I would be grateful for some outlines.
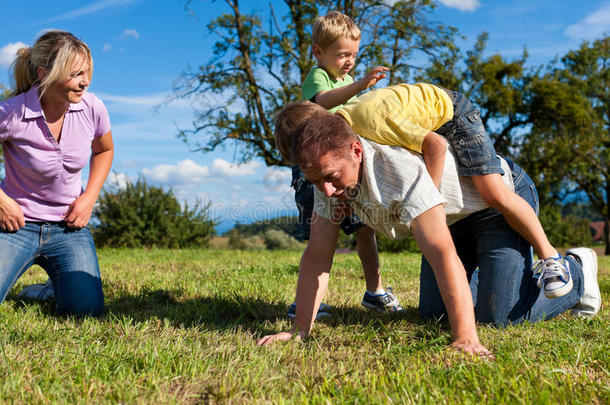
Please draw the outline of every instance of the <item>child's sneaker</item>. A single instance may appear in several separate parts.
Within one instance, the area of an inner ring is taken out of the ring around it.
[[[572,315],[583,317],[592,317],[600,310],[601,304],[601,295],[597,278],[598,268],[597,255],[595,251],[589,248],[580,247],[582,248],[574,248],[567,251],[565,255],[572,255],[582,264],[584,291],[578,303],[571,310]]]
[[[33,300],[40,301],[44,301],[55,297],[54,292],[53,284],[50,278],[45,284],[33,284],[25,287],[18,293],[18,297]]]
[[[371,294],[367,291],[364,295],[361,303],[364,307],[374,309],[380,312],[398,312],[403,310],[397,298],[393,293],[392,287],[387,287],[385,293],[376,295]]]
[[[537,283],[538,287],[543,289],[544,293],[547,298],[557,298],[563,296],[571,291],[573,284],[568,262],[562,257],[559,254],[557,257],[553,257],[542,259],[537,261],[532,268],[534,275],[538,277]]]
[[[316,320],[320,320],[320,319],[332,316],[331,312],[330,314],[331,307],[323,303],[321,303],[318,310],[316,317]],[[293,302],[290,306],[288,311],[287,316],[291,318],[295,318],[296,316],[296,302]]]

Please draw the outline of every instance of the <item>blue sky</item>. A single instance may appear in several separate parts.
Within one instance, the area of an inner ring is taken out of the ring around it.
[[[295,213],[292,193],[289,187],[290,175],[287,169],[269,169],[259,160],[243,165],[234,164],[234,151],[227,150],[206,154],[190,152],[185,144],[175,138],[176,128],[189,128],[193,118],[193,106],[185,99],[156,108],[171,92],[172,83],[186,66],[197,67],[209,59],[214,38],[208,34],[205,24],[227,8],[222,1],[192,1],[192,13],[185,8],[185,2],[180,0],[118,0],[80,1],[64,0],[60,2],[31,0],[27,3],[11,2],[3,3],[3,23],[0,27],[0,83],[9,85],[8,67],[18,47],[32,44],[44,29],[62,29],[72,32],[89,44],[94,56],[94,75],[90,90],[104,101],[110,113],[116,150],[112,178],[120,182],[127,178],[134,179],[141,173],[152,183],[172,188],[180,199],[193,202],[197,199],[212,203],[212,213],[221,222],[220,231],[224,231],[236,221],[270,218],[281,212]],[[599,38],[610,26],[610,1],[589,0],[580,2],[549,0],[442,0],[433,15],[436,19],[456,27],[467,38],[458,44],[463,48],[470,48],[480,32],[487,31],[490,35],[488,53],[499,53],[508,58],[518,57],[527,45],[531,64],[540,64],[579,46],[582,41]],[[246,10],[254,8],[267,14],[268,1],[241,2]]]

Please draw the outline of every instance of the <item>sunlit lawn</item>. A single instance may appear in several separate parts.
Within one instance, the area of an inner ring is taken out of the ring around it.
[[[317,324],[312,338],[302,343],[291,342],[270,347],[257,347],[254,342],[264,334],[287,329],[286,309],[293,299],[300,252],[247,252],[224,250],[99,250],[108,313],[100,319],[75,320],[53,316],[53,302],[42,305],[16,300],[16,292],[26,284],[46,279],[42,269],[32,270],[22,277],[0,309],[0,351],[0,401],[26,403],[189,402],[403,403],[610,403],[610,314],[605,308],[596,319],[585,321],[565,315],[545,323],[516,326],[501,330],[479,327],[481,341],[496,352],[496,362],[468,358],[448,351],[449,333],[444,324],[424,324],[417,316],[419,255],[411,254],[381,254],[384,281],[393,286],[406,311],[398,316],[373,314],[359,306],[365,286],[356,254],[337,255],[326,301],[335,308],[334,318]],[[610,299],[610,257],[600,257],[600,284],[605,303]]]

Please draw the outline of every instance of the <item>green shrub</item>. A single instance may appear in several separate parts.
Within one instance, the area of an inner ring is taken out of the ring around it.
[[[295,249],[299,247],[299,243],[295,238],[288,234],[280,230],[276,229],[268,229],[264,234],[264,241],[267,249],[272,250],[280,249],[285,250],[290,250]]]
[[[298,216],[281,216],[254,222],[250,224],[245,224],[237,223],[233,229],[237,230],[241,235],[245,237],[247,236],[262,235],[267,231],[271,229],[275,229],[280,230],[298,239],[302,236],[302,231],[300,226],[298,223]]]
[[[346,235],[343,231],[340,231],[338,237],[337,244],[337,248],[347,248],[353,250],[357,249],[356,248],[357,242],[357,237],[356,239],[357,232],[351,233],[350,235]]]
[[[378,233],[376,234],[377,238],[378,250],[381,252],[421,252],[414,238],[411,236],[401,239],[392,239],[384,235]]]
[[[376,232],[377,243],[379,252],[420,252],[419,248],[413,237],[395,240]],[[357,244],[356,233],[346,235],[342,232],[340,232],[337,244],[337,248],[347,248],[355,250]]]
[[[224,234],[229,236],[228,246],[230,249],[245,250],[262,250],[266,248],[265,240],[259,235],[247,236],[241,233],[239,229],[233,228]]]
[[[590,229],[590,222],[588,219],[580,218],[570,215],[562,217],[560,208],[547,205],[541,208],[540,220],[542,225],[551,244],[556,247],[586,246],[592,244],[592,237]]]
[[[180,248],[206,246],[214,232],[215,223],[208,215],[209,205],[196,204],[192,209],[186,203],[182,208],[171,190],[166,191],[161,188],[147,184],[144,178],[139,178],[136,183],[128,182],[124,188],[112,186],[110,190],[103,190],[93,213],[101,223],[93,229],[93,236],[98,246],[130,247],[157,247]]]

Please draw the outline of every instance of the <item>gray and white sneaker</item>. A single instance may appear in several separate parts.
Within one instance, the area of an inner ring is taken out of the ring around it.
[[[531,267],[535,277],[538,277],[537,283],[538,287],[543,289],[544,293],[547,298],[557,298],[565,295],[570,292],[573,286],[572,278],[569,267],[569,263],[562,257],[559,254],[558,257],[553,257],[539,260]]]
[[[366,291],[362,300],[361,305],[367,308],[374,309],[380,312],[399,312],[403,310],[403,309],[400,305],[398,298],[393,294],[393,289],[387,286],[385,294],[373,295]]]
[[[331,312],[331,307],[324,303],[321,303],[318,309],[318,311],[315,319],[318,320],[332,316]],[[287,313],[287,316],[291,318],[295,318],[296,316],[296,302],[293,302],[290,306]]]
[[[582,264],[584,290],[579,302],[571,309],[571,314],[580,317],[592,317],[599,312],[601,305],[601,295],[597,278],[598,266],[597,255],[595,251],[589,248],[582,247],[570,249],[565,254],[574,256]]]
[[[18,298],[23,298],[38,301],[44,301],[55,297],[54,292],[53,284],[50,278],[43,284],[34,284],[24,287],[18,294]]]

